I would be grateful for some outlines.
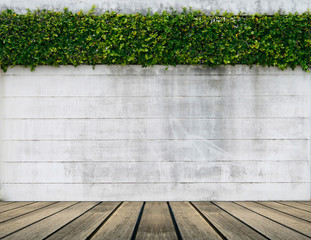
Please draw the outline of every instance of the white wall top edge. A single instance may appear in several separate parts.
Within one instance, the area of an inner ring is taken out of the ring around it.
[[[146,12],[149,7],[154,12],[160,12],[173,8],[180,11],[184,7],[191,7],[196,10],[202,10],[206,12],[210,12],[220,10],[221,12],[225,11],[236,13],[240,11],[247,14],[260,13],[266,13],[271,14],[279,11],[292,12],[292,13],[297,12],[301,13],[306,11],[311,8],[311,0],[273,0],[275,1],[267,0],[189,0],[164,0],[160,1],[156,0],[107,0],[40,0],[1,0],[0,5],[0,10],[4,10],[9,8],[22,13],[26,12],[26,9],[35,10],[38,8],[45,9],[62,10],[66,7],[75,12],[81,10],[88,11],[94,4],[97,6],[98,12],[113,11],[121,12],[125,13]]]
[[[96,65],[94,70],[92,66],[86,65],[80,65],[76,67],[67,65],[68,66],[61,66],[57,67],[51,66],[37,66],[33,72],[28,68],[21,66],[9,67],[5,73],[0,69],[0,74],[7,75],[40,75],[42,74],[47,75],[51,74],[74,75],[137,75],[141,76],[148,75],[297,75],[305,75],[306,77],[311,79],[311,73],[308,73],[302,70],[298,65],[295,70],[289,69],[283,70],[283,71],[276,67],[268,67],[256,66],[250,67],[246,65],[236,65],[234,66],[230,65],[215,67],[208,67],[200,65],[185,65],[169,66],[157,65],[143,68],[141,65]]]

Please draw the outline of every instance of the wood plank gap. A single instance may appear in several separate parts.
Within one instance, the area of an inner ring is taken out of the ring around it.
[[[123,203],[124,202],[120,202],[113,210],[102,222],[87,238],[84,240],[88,240],[92,239],[92,238],[99,230],[109,219],[117,210]]]
[[[297,202],[308,206],[310,206],[311,205],[311,201],[306,201],[308,202],[305,201],[301,202],[303,201],[299,201]]]
[[[311,213],[311,211],[307,210],[303,208],[298,207],[291,205],[287,204],[287,202],[278,202],[276,203],[282,204],[289,207],[297,209]]]
[[[171,218],[172,219],[175,230],[177,237],[178,240],[182,240],[182,238],[177,222],[175,218],[174,213],[168,201],[167,203],[169,210]]]
[[[309,222],[311,223],[311,221],[301,218],[292,214],[288,213],[284,211],[282,211],[276,208],[271,207],[267,205],[263,204],[259,202],[256,202],[256,203],[269,208],[280,212],[296,218],[304,221]],[[279,204],[279,202],[274,202],[277,204]],[[304,210],[298,209],[302,211]]]
[[[269,240],[272,240],[266,236],[262,233],[253,227],[249,225],[245,222],[232,214],[223,208],[217,205],[216,203],[212,202],[210,203],[214,204],[217,207],[224,211],[225,212],[239,221],[243,224],[244,224],[259,234],[265,238]]]
[[[17,216],[11,218],[3,221],[0,221],[0,224],[5,222],[8,221],[9,221],[16,218],[26,215],[39,210],[50,206],[57,203],[58,202],[54,202],[52,203],[47,205],[33,210],[28,212],[26,212]]]
[[[191,206],[195,209],[206,222],[212,227],[223,240],[228,240],[220,231],[217,227],[213,224],[212,223],[207,217],[203,215],[201,211],[191,202],[189,202]]]
[[[30,202],[28,203],[27,203],[24,205],[17,206],[17,207],[2,211],[1,213],[0,211],[0,214],[13,210],[26,206],[36,203],[37,202]]]
[[[64,225],[55,231],[50,234],[44,238],[42,239],[44,240],[48,238],[65,227],[66,226],[74,221],[83,215],[97,206],[103,202],[99,202],[92,207],[76,217],[70,221],[68,222]]]
[[[138,229],[140,224],[144,209],[146,202],[143,202],[143,204],[139,213],[136,224],[135,225],[131,238],[131,240],[135,240],[137,235]]]
[[[265,218],[278,224],[291,230],[304,236],[308,238],[309,238],[311,237],[307,235],[298,231],[295,229],[281,223],[262,214],[259,213],[246,207],[235,202],[232,202],[244,208]]]
[[[36,221],[23,227],[8,234],[0,238],[1,239],[5,238],[13,234],[26,228],[39,222],[58,213],[75,205],[81,202],[77,202],[73,204],[58,211],[39,220]]]

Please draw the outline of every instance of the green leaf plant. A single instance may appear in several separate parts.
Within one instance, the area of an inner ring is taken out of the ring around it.
[[[295,13],[269,15],[265,14],[246,15],[241,13],[235,15],[231,13],[206,13],[189,9],[178,12],[174,10],[144,14],[140,13],[130,14],[125,14],[113,12],[105,12],[97,15],[94,7],[87,13],[79,12],[75,13],[65,9],[61,12],[46,10],[29,11],[25,14],[18,14],[11,10],[3,11],[0,15],[0,67],[5,72],[9,66],[21,65],[33,69],[39,65],[50,65],[54,66],[67,65],[72,65],[76,66],[82,64],[95,66],[99,64],[141,65],[145,67],[157,64],[167,66],[176,64],[213,66],[243,64],[247,65],[276,66],[283,70],[300,66],[307,72],[311,66],[311,16],[310,11],[301,14]]]

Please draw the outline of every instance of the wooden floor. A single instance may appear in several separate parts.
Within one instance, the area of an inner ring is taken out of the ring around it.
[[[279,239],[283,240],[290,239],[311,239],[311,202],[0,202],[0,239],[66,239],[70,240],[83,239],[192,239],[235,239],[239,240],[248,239]]]

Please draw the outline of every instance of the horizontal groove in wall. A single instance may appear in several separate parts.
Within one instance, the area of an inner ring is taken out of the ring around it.
[[[195,161],[191,160],[187,161],[187,160],[180,161],[176,161],[172,160],[172,161],[167,160],[159,161],[142,161],[144,160],[138,161],[133,161],[129,160],[127,161],[123,161],[115,160],[117,161],[94,160],[90,161],[88,160],[68,161],[10,161],[2,160],[0,163],[10,164],[11,163],[98,163],[102,162],[113,163],[118,163],[129,162],[134,163],[132,162],[139,163],[190,163],[188,162],[197,163],[203,163],[201,162],[208,163],[226,163],[228,162],[233,163],[237,163],[241,162],[246,163],[257,163],[255,162],[264,163],[282,163],[287,162],[285,163],[297,162],[301,163],[302,162],[309,162],[309,160],[218,160],[220,161],[214,160],[201,160]]]
[[[138,185],[147,184],[154,184],[159,185],[164,184],[162,185],[169,184],[197,184],[237,184],[235,183],[242,184],[292,184],[308,184],[311,182],[264,182],[260,181],[262,182],[74,182],[70,183],[58,182],[50,183],[52,182],[43,182],[39,183],[35,182],[19,182],[17,183],[3,182],[0,184],[7,185],[23,185],[23,184],[27,185],[29,184],[40,185],[44,184],[45,185],[71,185],[69,184],[75,185],[79,185],[98,184],[102,185],[121,184],[134,184],[132,185],[140,184]]]

